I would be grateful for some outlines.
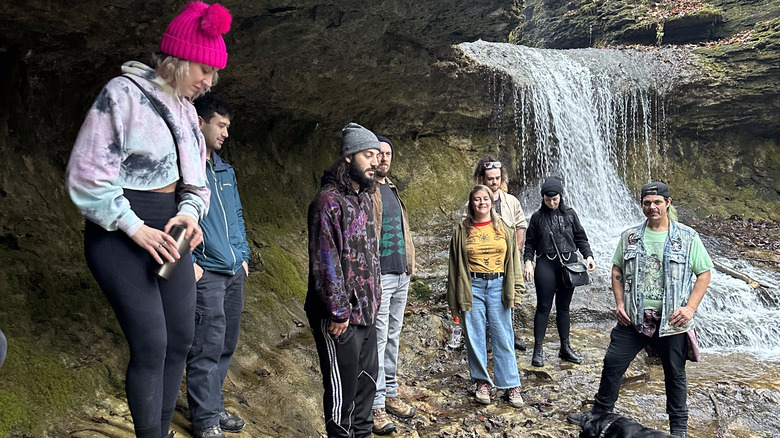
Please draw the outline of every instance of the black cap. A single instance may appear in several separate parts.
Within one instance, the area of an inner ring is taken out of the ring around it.
[[[541,190],[541,194],[549,196],[554,196],[563,192],[563,182],[561,178],[557,176],[552,176],[547,178],[542,185]],[[556,193],[551,195],[550,195],[551,191]]]
[[[640,199],[642,199],[646,196],[650,195],[654,195],[661,196],[665,198],[670,198],[669,190],[668,186],[662,182],[655,181],[650,183],[646,184],[642,187]]]

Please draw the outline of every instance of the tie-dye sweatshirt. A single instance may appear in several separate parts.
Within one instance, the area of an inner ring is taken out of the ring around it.
[[[143,225],[143,221],[135,214],[123,193],[123,189],[146,191],[161,188],[178,181],[178,213],[199,220],[206,214],[210,197],[205,178],[206,149],[194,106],[188,99],[177,96],[174,89],[160,78],[153,69],[139,62],[131,61],[122,65],[122,73],[131,77],[143,87],[172,126],[178,142],[178,155],[181,171],[180,176],[175,145],[170,129],[140,89],[127,78],[120,76],[113,79],[106,84],[88,112],[77,138],[66,171],[66,186],[72,200],[82,214],[89,220],[109,231],[121,230],[131,236]]]
[[[323,186],[310,205],[308,213],[309,253],[309,269],[308,290],[305,306],[308,315],[318,318],[364,326],[373,326],[381,297],[381,276],[378,251],[378,242],[373,216],[373,205],[369,194],[362,191],[357,194],[350,186],[348,194],[339,189],[334,179],[327,172],[323,179]]]

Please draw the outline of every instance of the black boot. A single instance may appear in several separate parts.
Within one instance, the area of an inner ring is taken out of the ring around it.
[[[515,349],[520,351],[524,351],[528,350],[526,345],[520,338],[516,337],[515,336],[514,347]]]
[[[531,364],[537,367],[541,367],[544,365],[543,350],[542,341],[536,339],[534,347]]]
[[[562,360],[577,364],[582,364],[582,359],[573,351],[571,347],[568,339],[561,339],[561,346],[559,356]]]

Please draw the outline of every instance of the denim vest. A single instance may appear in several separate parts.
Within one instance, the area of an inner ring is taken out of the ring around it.
[[[697,232],[689,227],[670,220],[668,234],[664,247],[663,258],[664,290],[659,337],[685,333],[694,326],[693,319],[681,327],[675,327],[669,323],[670,316],[679,308],[685,306],[692,290],[695,277],[688,263],[691,247]],[[645,222],[623,232],[621,236],[623,255],[624,295],[625,309],[636,330],[642,332],[644,314],[643,303],[643,294],[637,290],[637,285],[642,284],[647,256],[643,241]]]

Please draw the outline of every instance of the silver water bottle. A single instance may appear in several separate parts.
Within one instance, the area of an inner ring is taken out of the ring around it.
[[[185,235],[186,229],[178,225],[175,225],[170,228],[169,234],[176,242],[178,254],[182,255],[189,251],[189,239],[185,239]],[[167,280],[181,260],[181,257],[173,262],[167,261],[158,268],[157,275],[162,278]]]

